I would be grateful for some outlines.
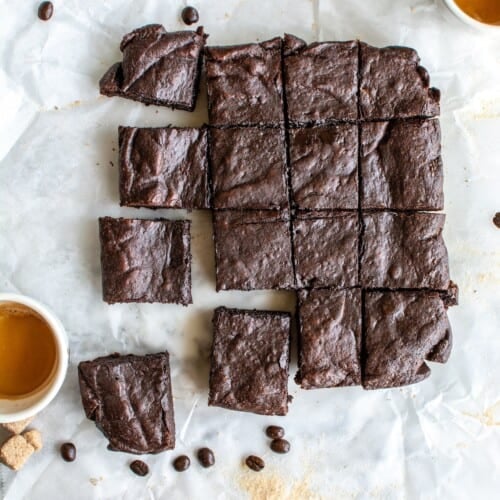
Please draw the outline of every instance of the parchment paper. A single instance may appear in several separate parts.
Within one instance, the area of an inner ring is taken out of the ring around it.
[[[216,305],[294,310],[292,293],[215,293],[210,214],[127,209],[118,207],[117,167],[117,126],[201,125],[206,119],[206,100],[202,97],[194,114],[99,96],[97,82],[106,69],[120,57],[118,46],[123,34],[146,23],[163,23],[168,30],[186,29],[178,20],[184,2],[164,0],[56,0],[54,18],[45,24],[36,18],[37,1],[0,1],[0,290],[27,294],[51,306],[67,327],[71,348],[71,364],[63,391],[33,424],[43,432],[45,447],[16,475],[0,465],[0,495],[8,499],[243,499],[371,499],[498,498],[500,485],[500,231],[492,223],[493,214],[500,210],[500,36],[479,34],[456,20],[438,0],[382,0],[194,1],[211,44],[230,44],[265,39],[288,32],[312,41],[359,38],[374,45],[406,45],[416,48],[431,75],[431,83],[442,90],[442,127],[447,221],[445,231],[453,279],[460,285],[460,306],[449,311],[455,338],[454,351],[447,366],[432,364],[432,376],[424,382],[407,388],[369,392],[356,388],[302,391],[290,380],[290,392],[294,397],[288,417],[270,418],[207,407],[208,352],[211,341],[211,314]],[[127,469],[133,456],[106,451],[106,439],[83,414],[77,384],[76,363],[113,351],[143,353],[166,349],[171,352],[177,435],[176,451],[145,457],[152,474],[142,479]],[[119,216],[188,218],[193,221],[193,305],[105,305],[101,299],[97,216]],[[270,423],[282,424],[293,447],[285,457],[271,453],[262,429]],[[209,446],[216,452],[216,467],[206,470],[197,465],[193,454],[199,446]],[[61,441],[74,441],[79,453],[75,463],[64,463],[56,452]],[[263,456],[268,466],[258,475],[241,465],[249,452]],[[174,471],[170,462],[182,452],[194,459],[192,467],[182,474]],[[291,373],[297,369],[294,352]]]

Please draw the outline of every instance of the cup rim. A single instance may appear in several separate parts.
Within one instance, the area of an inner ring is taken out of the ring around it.
[[[0,302],[11,302],[18,303],[32,309],[42,317],[49,325],[54,335],[57,348],[57,364],[54,379],[48,384],[48,388],[45,393],[37,402],[25,409],[13,412],[5,413],[0,412],[0,423],[9,423],[14,422],[32,417],[44,409],[53,400],[60,390],[65,379],[69,362],[68,343],[67,335],[64,326],[54,313],[47,306],[32,298],[24,295],[12,293],[0,293]]]
[[[472,17],[466,13],[456,4],[455,0],[444,0],[444,2],[453,14],[466,24],[480,30],[486,31],[492,33],[500,33],[500,25],[494,25],[482,22]]]

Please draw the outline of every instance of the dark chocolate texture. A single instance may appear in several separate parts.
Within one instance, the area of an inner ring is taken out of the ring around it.
[[[423,67],[419,66],[420,58],[415,50],[405,47],[393,47],[377,48],[360,42],[360,59],[359,106],[361,119],[383,119],[418,117],[430,117],[439,115],[440,93],[436,88],[429,88],[429,75]]]
[[[318,42],[308,45],[302,40],[292,35],[286,34],[283,41],[285,90],[289,122],[293,125],[300,125],[312,123],[319,124],[327,123],[336,120],[357,120],[358,50],[358,42],[354,41],[342,42]]]
[[[208,183],[207,128],[179,128],[175,127],[151,128],[119,127],[119,167],[120,205],[127,206],[157,208],[171,208],[202,209],[210,207],[210,201]]]
[[[270,211],[223,211],[214,213],[214,231],[216,266],[216,290],[292,289],[294,285],[291,244],[290,226],[287,213]]]
[[[175,436],[174,413],[172,398],[169,359],[167,352],[142,356],[130,355],[114,355],[98,358],[92,361],[81,362],[78,367],[79,380],[82,403],[87,417],[93,421],[109,441],[109,450],[138,454],[155,453],[175,448]]]
[[[210,161],[213,190],[213,204],[215,209],[283,209],[288,207],[287,175],[286,168],[286,155],[284,133],[282,129],[251,128],[210,129]]]
[[[440,143],[441,139],[439,121],[435,119],[403,121],[362,123],[361,128],[361,145],[362,209],[441,210],[443,206],[443,172]]]
[[[288,408],[288,380],[291,318],[289,313],[242,310],[220,307],[215,310],[213,321],[214,333],[211,362],[209,398],[209,405],[222,407],[227,409],[251,412],[266,415],[286,415]]]
[[[103,296],[104,300],[109,303],[124,302],[152,302],[175,303],[186,305],[192,302],[191,289],[190,221],[180,221],[129,219],[104,217],[99,219]]]
[[[307,389],[359,385],[361,381],[360,353],[361,349],[361,289],[355,289],[334,291],[327,289],[301,291],[298,295],[299,343],[299,370],[296,375],[295,380],[302,388]]]
[[[147,104],[161,105],[191,111],[195,108],[202,60],[202,55],[206,37],[201,27],[196,31],[167,32],[162,25],[152,24],[135,30],[125,35],[120,45],[123,56],[122,62],[114,64],[100,80],[100,93],[107,96],[119,96],[135,100]]]
[[[295,207],[305,209],[353,209],[358,208],[358,174],[357,170],[358,152],[358,133],[356,125],[342,124],[335,126],[316,127],[290,130],[289,134],[292,190],[292,199]]]
[[[449,357],[452,342],[451,331],[443,301],[438,293],[426,292],[365,292],[365,343],[366,359],[363,375],[363,386],[368,389],[387,388],[416,383],[429,376],[430,370],[424,360],[445,363]]]
[[[215,47],[207,47],[205,51],[206,55],[205,61],[207,82],[210,125],[277,125],[284,122],[283,107],[283,89],[281,71],[281,38],[274,38],[261,43],[253,43],[237,46]]]

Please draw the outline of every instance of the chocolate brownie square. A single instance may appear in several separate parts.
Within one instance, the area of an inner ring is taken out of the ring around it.
[[[308,389],[359,385],[361,381],[361,367],[360,363],[361,341],[361,289],[354,289],[333,291],[328,289],[319,289],[298,292],[299,344],[299,369],[294,380],[304,389]]]
[[[175,448],[175,427],[168,351],[144,356],[115,354],[80,363],[78,367],[79,382],[82,401],[86,416],[93,421],[109,441],[108,449],[137,454],[156,453]]]
[[[185,305],[192,303],[191,288],[190,221],[181,221],[130,219],[105,217],[99,219],[103,296],[106,303],[129,302],[151,302],[174,303]]]
[[[250,412],[265,415],[285,415],[288,410],[288,383],[291,317],[289,313],[242,310],[220,307],[215,310],[213,319],[214,335],[212,349],[209,388],[209,405],[234,410]]]
[[[358,73],[358,42],[354,41],[342,42],[318,42],[308,45],[302,40],[292,35],[286,34],[283,42],[285,90],[289,123],[293,125],[316,124],[322,124],[337,120],[356,120],[358,116],[357,101]]]
[[[360,87],[359,92],[360,118],[365,119],[377,119],[381,120],[394,118],[427,117],[438,116],[440,96],[439,90],[429,87],[429,75],[423,67],[419,66],[420,58],[415,50],[405,47],[393,47],[377,48],[360,42]]]
[[[299,213],[293,223],[293,242],[296,283],[297,287],[302,288],[335,287],[335,288],[356,286],[358,282],[358,247],[359,225],[357,213],[349,212],[334,212],[320,211]]]
[[[237,128],[217,129],[213,127],[210,131],[210,155],[211,175],[214,194],[214,209],[279,209],[288,208],[288,201],[285,142],[283,130],[278,128]]]
[[[214,232],[216,267],[216,291],[223,290],[292,289],[294,285],[291,244],[290,224],[287,212],[263,211],[222,211],[214,213]]]
[[[175,127],[151,128],[119,127],[119,170],[120,202],[122,206],[157,208],[171,208],[202,209],[210,207],[208,182],[207,131],[206,127],[199,128],[179,128]]]
[[[439,120],[416,120],[362,123],[361,128],[361,174],[362,208],[366,209],[441,210],[443,206],[443,172],[441,154]]]
[[[302,209],[358,209],[358,130],[356,125],[345,124],[335,126],[315,127],[289,130],[292,192],[292,199],[295,206]]]
[[[206,37],[201,26],[197,31],[167,32],[161,24],[151,24],[135,30],[125,35],[120,45],[120,49],[123,54],[123,61],[113,65],[99,81],[101,94],[108,96],[120,96],[147,104],[153,104],[191,111],[195,108],[202,62],[202,55]]]
[[[365,292],[364,327],[366,359],[363,372],[363,386],[367,389],[387,388],[416,383],[428,377],[431,371],[424,360],[446,363],[451,351],[452,341],[451,330],[443,301],[438,293],[423,291],[402,291],[398,292]]]
[[[284,122],[283,105],[283,89],[281,71],[281,38],[274,38],[261,43],[253,43],[237,46],[215,47],[207,47],[205,51],[206,57],[206,71],[208,98],[209,119],[211,125],[276,125]]]
[[[361,269],[361,285],[370,288],[426,288],[438,290],[447,290],[449,285],[448,257],[442,234],[445,218],[444,214],[378,212],[378,213],[363,213],[363,223]]]

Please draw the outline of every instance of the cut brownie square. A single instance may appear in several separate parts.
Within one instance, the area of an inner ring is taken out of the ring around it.
[[[387,388],[416,383],[424,379],[430,374],[430,370],[424,360],[446,363],[451,351],[452,341],[451,330],[443,301],[438,293],[422,291],[417,292],[404,291],[400,292],[365,292],[365,311],[364,315],[366,359],[363,372],[363,386],[367,389]]]
[[[284,122],[283,107],[283,89],[281,71],[281,38],[274,38],[265,42],[223,47],[206,47],[206,70],[208,97],[209,118],[211,125],[276,125]]]
[[[109,441],[108,449],[137,454],[158,453],[175,447],[174,407],[172,399],[171,382],[168,351],[144,356],[115,354],[90,361],[81,362],[78,367],[79,380],[82,403],[87,417],[93,421]]]
[[[294,380],[305,389],[359,385],[361,381],[360,353],[361,349],[361,289],[355,289],[334,291],[326,289],[321,290],[299,291],[298,296],[299,342],[299,369]]]
[[[293,240],[296,280],[297,287],[302,288],[334,287],[336,288],[357,286],[358,282],[358,245],[359,225],[357,213],[349,212],[334,212],[320,211],[299,213],[293,223]]]
[[[293,125],[301,125],[313,123],[322,124],[337,120],[356,120],[358,116],[357,101],[358,73],[358,42],[354,41],[342,42],[318,42],[308,45],[302,40],[292,35],[286,34],[283,42],[285,90],[289,122]]]
[[[125,206],[159,208],[171,208],[202,209],[210,207],[208,183],[207,129],[167,127],[163,128],[149,128],[119,127],[119,169],[120,205]]]
[[[265,415],[285,415],[288,410],[288,383],[291,317],[289,313],[242,310],[220,307],[215,310],[213,319],[214,335],[212,350],[209,389],[209,405],[222,407],[227,409],[250,412]]]
[[[210,129],[210,155],[211,175],[214,194],[214,208],[219,209],[233,208],[240,209],[282,209],[288,207],[288,201],[285,142],[283,129],[274,128],[252,128],[244,128]]]
[[[127,302],[155,302],[187,304],[192,303],[191,288],[190,221],[180,221],[129,219],[105,217],[99,219],[103,296],[106,303]]]
[[[426,70],[419,65],[420,59],[416,51],[410,48],[402,47],[393,47],[377,48],[360,42],[360,88],[359,92],[360,118],[365,119],[382,119],[417,117],[430,117],[439,115],[439,107],[440,95],[439,90],[429,87],[429,76]]]
[[[216,266],[216,291],[229,289],[244,290],[269,289],[292,289],[294,285],[291,244],[290,225],[287,212],[259,211],[238,212],[234,211],[223,211],[214,213],[214,231]]]
[[[447,290],[449,285],[448,255],[442,236],[442,232],[445,219],[444,214],[378,212],[380,213],[364,213],[363,218],[364,231],[362,235],[361,280],[361,286],[371,288],[426,288],[438,290]]]
[[[358,174],[357,170],[358,154],[358,130],[356,125],[342,124],[335,126],[316,127],[290,130],[289,134],[292,190],[292,199],[296,208],[307,209],[353,209],[358,208]]]
[[[420,120],[364,123],[361,126],[361,168],[362,208],[414,210],[441,210],[443,206],[443,175],[440,140],[440,129],[438,120]]]
[[[114,64],[100,80],[100,93],[107,96],[120,96],[148,104],[161,105],[191,111],[195,107],[202,61],[202,53],[206,38],[201,27],[196,31],[167,32],[162,25],[152,24],[135,30],[125,35],[120,45],[120,49],[123,54],[123,62]]]

